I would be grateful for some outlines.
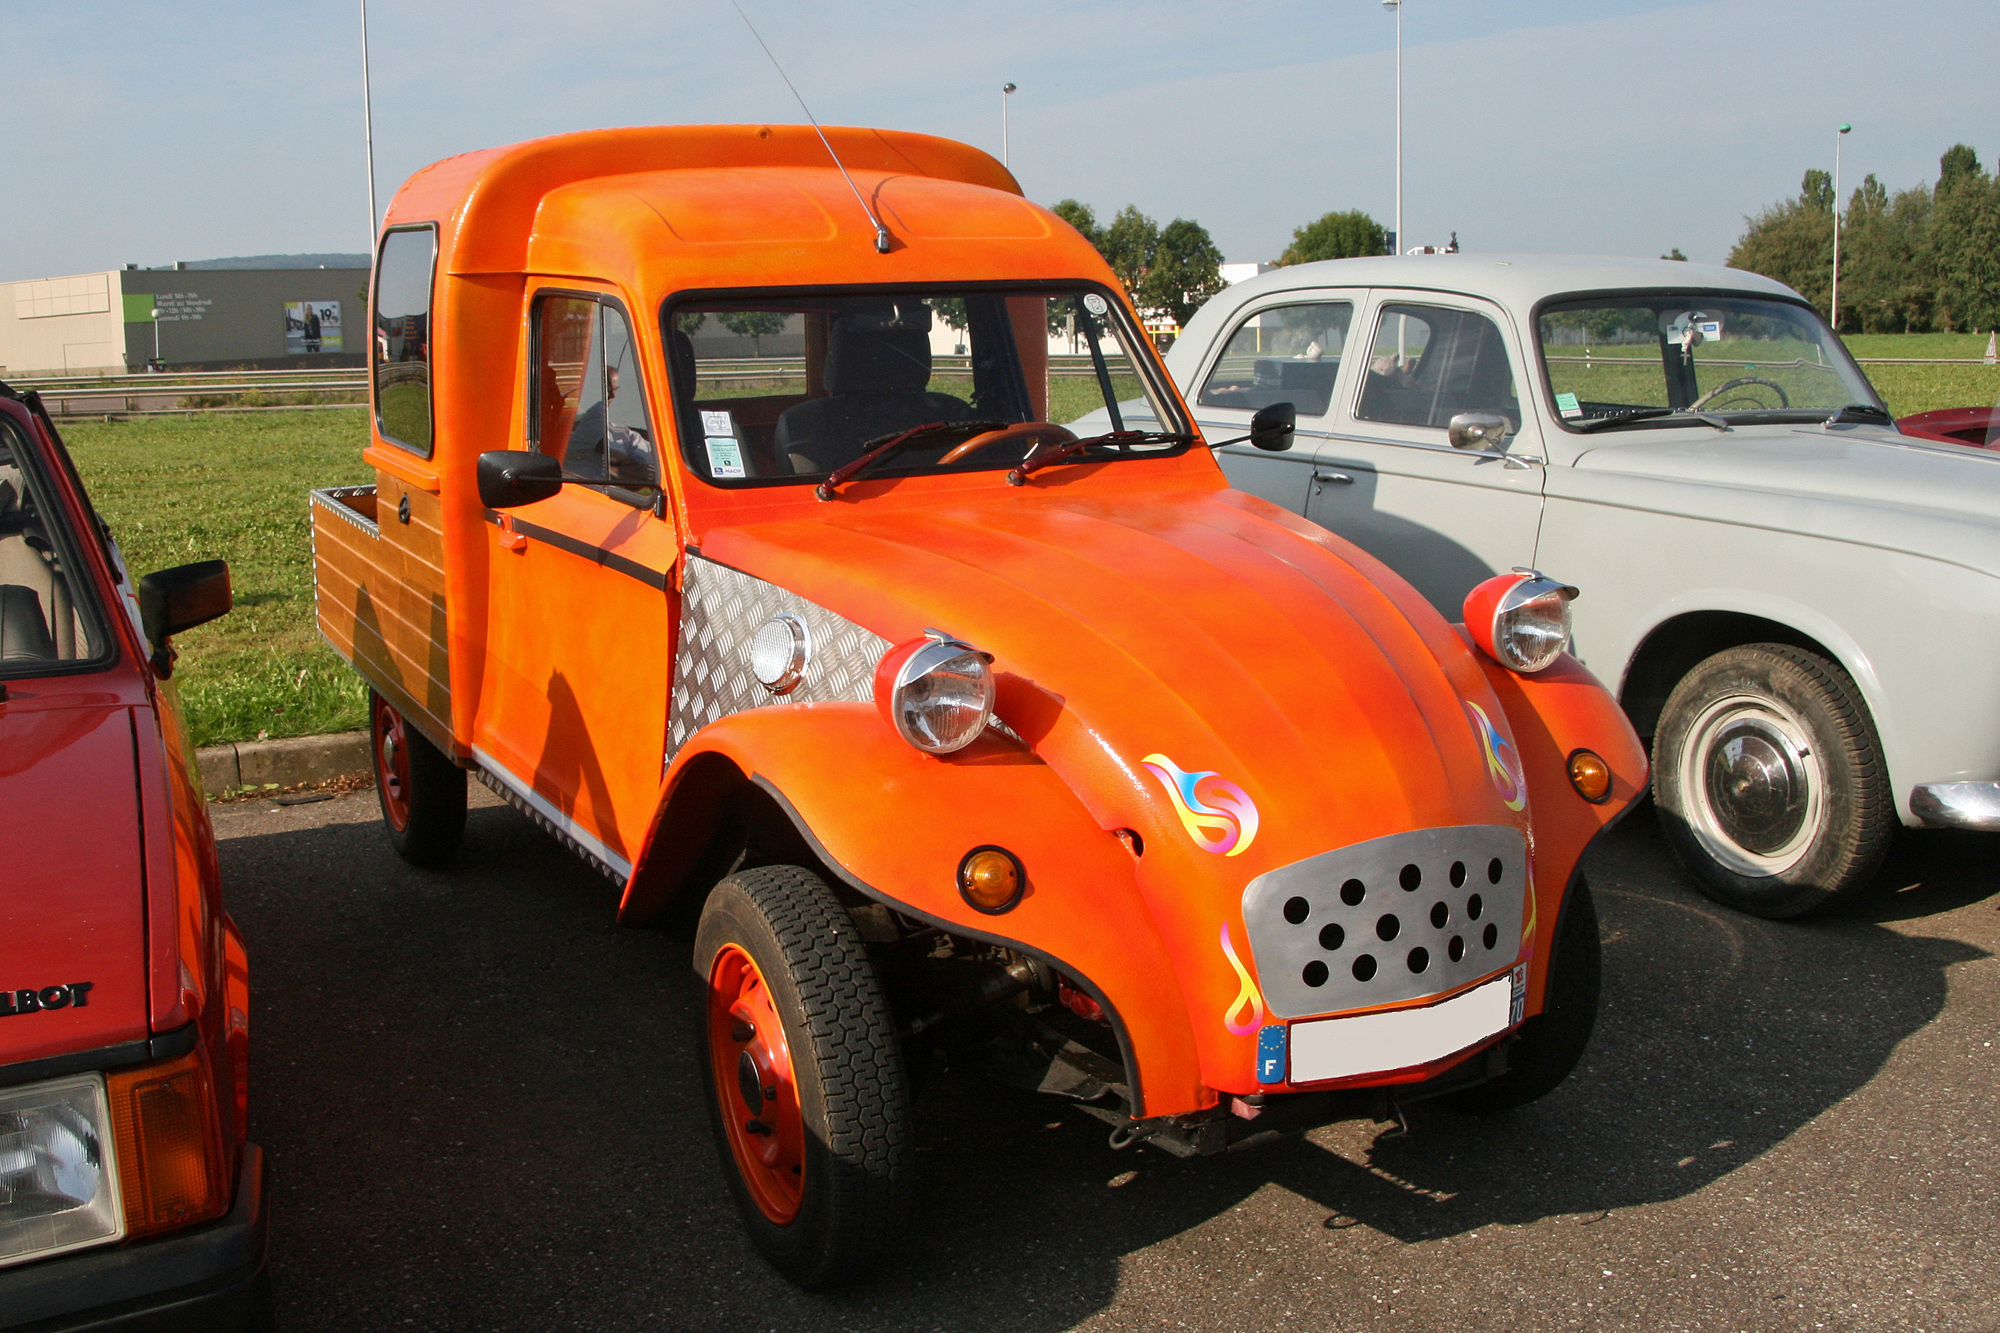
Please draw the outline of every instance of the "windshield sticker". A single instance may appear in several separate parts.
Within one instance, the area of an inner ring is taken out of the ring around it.
[[[710,436],[734,436],[735,430],[732,415],[728,410],[718,411],[702,410],[700,414],[702,420],[704,434]]]
[[[1499,733],[1483,710],[1475,703],[1466,700],[1465,706],[1484,753],[1489,775],[1500,793],[1505,807],[1516,812],[1522,810],[1526,802],[1525,782],[1514,746]]]
[[[1255,804],[1240,786],[1219,778],[1214,771],[1185,772],[1162,754],[1151,754],[1142,759],[1142,764],[1162,782],[1188,835],[1205,851],[1228,856],[1237,856],[1248,849],[1258,832],[1259,818]]]
[[[1095,293],[1086,293],[1083,298],[1084,307],[1092,315],[1101,317],[1107,314],[1108,306],[1105,300],[1099,295]]]
[[[711,476],[715,478],[745,478],[746,472],[742,461],[740,445],[733,436],[708,436],[705,441],[709,461]]]
[[[1247,1036],[1259,1029],[1263,1022],[1264,1008],[1260,990],[1234,950],[1228,922],[1221,925],[1220,947],[1240,981],[1239,993],[1224,1012],[1224,1027],[1234,1036]]]
[[[1583,415],[1577,396],[1573,393],[1566,392],[1557,394],[1555,400],[1561,415],[1565,418],[1574,418]]]

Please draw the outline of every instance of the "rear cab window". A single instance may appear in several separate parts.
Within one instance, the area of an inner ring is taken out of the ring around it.
[[[384,439],[423,457],[432,453],[433,417],[430,374],[432,294],[437,246],[435,228],[428,226],[390,230],[383,239],[374,282],[371,354],[377,430]]]

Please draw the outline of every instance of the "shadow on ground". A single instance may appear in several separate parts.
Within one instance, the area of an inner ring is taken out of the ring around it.
[[[254,1135],[271,1152],[274,1272],[283,1324],[292,1329],[469,1328],[1067,1328],[1112,1303],[1125,1255],[1214,1223],[1255,1193],[1277,1186],[1402,1242],[1421,1242],[1500,1222],[1599,1212],[1677,1198],[1722,1178],[1868,1082],[1898,1043],[1940,1013],[1949,966],[1979,953],[1877,923],[1974,901],[1997,887],[1967,843],[1906,838],[1883,877],[1892,891],[1868,913],[1798,924],[1757,922],[1706,903],[1684,886],[1644,812],[1593,854],[1606,945],[1607,999],[1591,1054],[1572,1081],[1534,1107],[1488,1122],[1421,1105],[1406,1136],[1357,1125],[1226,1158],[1178,1163],[1147,1149],[1110,1152],[1101,1126],[1046,1100],[1010,1095],[949,1073],[933,1080],[920,1107],[921,1195],[906,1258],[863,1289],[830,1297],[804,1297],[767,1272],[741,1240],[698,1101],[683,943],[613,925],[616,892],[509,809],[475,810],[461,862],[445,874],[414,871],[395,860],[370,824],[227,838],[222,850],[233,910],[252,946]],[[1219,1238],[1215,1263],[1236,1262]]]

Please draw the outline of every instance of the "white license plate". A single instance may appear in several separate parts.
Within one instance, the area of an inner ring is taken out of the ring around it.
[[[1511,978],[1505,974],[1472,990],[1433,1006],[1354,1016],[1292,1023],[1290,1030],[1290,1082],[1305,1083],[1404,1069],[1445,1058],[1504,1030],[1509,1025],[1512,997]]]

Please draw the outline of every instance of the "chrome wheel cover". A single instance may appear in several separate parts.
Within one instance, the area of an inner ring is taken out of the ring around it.
[[[1689,824],[1707,852],[1727,869],[1750,878],[1784,874],[1804,859],[1822,831],[1825,818],[1826,775],[1810,731],[1802,719],[1774,699],[1752,694],[1734,694],[1712,701],[1693,721],[1680,756],[1678,778]]]

